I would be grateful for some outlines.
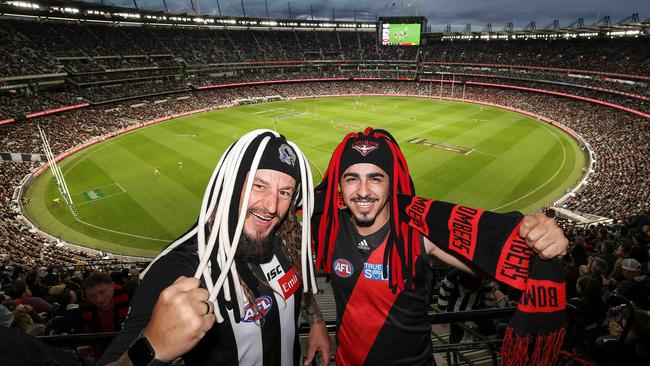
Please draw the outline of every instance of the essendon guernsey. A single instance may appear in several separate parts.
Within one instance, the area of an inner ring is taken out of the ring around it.
[[[383,261],[385,242],[388,232],[389,224],[370,236],[360,236],[352,223],[352,219],[347,211],[341,211],[339,233],[332,260],[331,276],[337,308],[338,326],[337,339],[338,347],[336,353],[337,365],[434,365],[430,336],[431,328],[427,318],[428,306],[432,283],[432,271],[422,257],[416,263],[415,290],[409,290],[396,294],[392,293],[384,276]],[[408,345],[408,352],[404,352],[404,345]]]

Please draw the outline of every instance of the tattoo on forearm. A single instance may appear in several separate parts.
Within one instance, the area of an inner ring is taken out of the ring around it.
[[[309,325],[313,325],[314,323],[324,321],[321,311],[317,304],[315,300],[311,294],[304,294],[303,299],[303,303],[301,309],[301,314],[303,318]]]

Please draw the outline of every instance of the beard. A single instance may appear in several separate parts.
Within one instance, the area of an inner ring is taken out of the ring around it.
[[[243,231],[236,250],[236,258],[240,259],[252,264],[257,264],[268,263],[273,258],[274,250],[274,242],[273,238],[276,232],[274,232],[267,236],[258,238],[251,237]]]
[[[382,207],[376,212],[372,212],[362,213],[351,211],[355,224],[360,227],[369,227],[373,225],[377,217],[379,212],[381,212]],[[357,195],[357,196],[351,198],[351,202],[375,202],[379,200],[371,197],[362,197]]]

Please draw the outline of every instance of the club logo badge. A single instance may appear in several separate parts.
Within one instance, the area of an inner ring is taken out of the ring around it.
[[[278,148],[280,161],[284,163],[293,167],[295,164],[296,160],[296,156],[292,149],[287,144],[283,144]]]
[[[379,144],[377,142],[373,141],[364,140],[360,140],[360,141],[355,142],[352,144],[352,148],[359,152],[362,156],[366,156],[371,152],[379,148]]]

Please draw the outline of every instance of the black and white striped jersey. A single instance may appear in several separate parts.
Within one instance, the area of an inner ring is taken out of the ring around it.
[[[451,270],[445,277],[442,282],[439,290],[438,307],[441,311],[454,312],[465,311],[475,309],[481,309],[495,307],[494,295],[495,283],[463,272],[459,270]]]
[[[182,357],[187,365],[232,365],[289,366],[298,365],[300,358],[300,348],[298,340],[298,331],[302,285],[296,269],[292,267],[281,247],[281,239],[276,236],[274,257],[269,263],[250,266],[254,276],[242,277],[254,294],[256,304],[246,303],[243,316],[238,323],[232,309],[227,309],[228,316],[223,323],[216,323],[194,349]],[[135,294],[131,304],[131,309],[123,330],[113,341],[100,361],[101,365],[118,359],[146,326],[150,318],[153,307],[161,291],[170,285],[180,276],[192,276],[199,262],[194,241],[194,245],[183,244],[156,262],[148,272]],[[213,274],[215,281],[218,274]]]

